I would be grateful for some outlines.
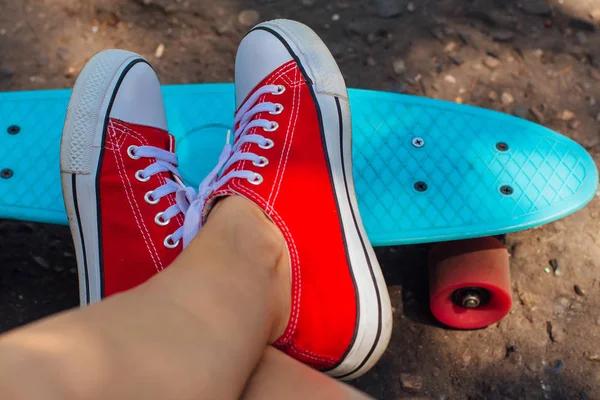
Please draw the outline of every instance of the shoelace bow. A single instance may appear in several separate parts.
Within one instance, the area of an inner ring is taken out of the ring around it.
[[[266,112],[273,114],[279,114],[284,109],[280,104],[269,102],[256,103],[261,96],[268,93],[279,95],[285,91],[285,87],[277,85],[267,85],[256,90],[239,110],[234,121],[234,126],[238,126],[233,137],[233,146],[230,142],[230,131],[227,132],[227,139],[216,166],[205,178],[201,183],[195,198],[189,201],[193,189],[189,188],[178,190],[176,194],[177,204],[183,204],[188,201],[189,206],[184,209],[185,219],[183,229],[183,241],[184,247],[191,241],[202,227],[203,223],[203,210],[205,202],[215,190],[234,178],[243,178],[254,184],[262,184],[262,176],[254,171],[245,170],[237,171],[233,170],[222,176],[220,175],[236,163],[244,160],[251,161],[256,167],[263,167],[268,163],[267,159],[250,152],[241,152],[242,146],[247,143],[254,143],[265,149],[273,147],[274,141],[258,134],[247,134],[251,129],[257,127],[263,128],[267,132],[277,130],[278,124],[265,119],[253,119],[256,114]]]

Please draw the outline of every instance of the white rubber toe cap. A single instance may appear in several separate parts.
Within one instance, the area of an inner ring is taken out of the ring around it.
[[[139,62],[132,67],[126,74],[119,88],[109,116],[130,123],[155,127],[161,129],[168,130],[166,117],[166,113],[159,81],[153,69],[146,62]]]
[[[278,38],[268,31],[258,29],[252,31],[242,40],[237,53],[235,67],[236,110],[252,90],[266,77],[279,67],[293,59],[291,55],[284,45]]]

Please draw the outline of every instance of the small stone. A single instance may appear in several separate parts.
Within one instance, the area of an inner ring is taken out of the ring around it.
[[[303,6],[309,7],[314,5],[316,0],[302,0],[301,2]]]
[[[547,322],[547,331],[549,335],[552,342],[558,343],[563,342],[566,337],[566,335],[563,327],[559,324],[548,321]]]
[[[596,116],[596,118],[595,118],[597,122],[600,122],[600,114],[599,112]]]
[[[549,260],[549,263],[555,276],[561,276],[562,274],[562,269],[561,269],[559,261],[556,259],[553,259]]]
[[[575,37],[577,41],[580,45],[584,45],[587,41],[587,36],[584,32],[580,31],[575,34]]]
[[[584,295],[585,297],[585,291],[577,284],[574,285],[574,290],[576,294],[583,297]]]
[[[47,260],[40,256],[33,256],[32,258],[34,262],[44,269],[49,269],[50,267],[50,265]]]
[[[455,77],[451,75],[447,75],[444,77],[444,81],[451,84],[455,84],[457,82]]]
[[[470,36],[468,33],[464,32],[459,32],[459,37],[462,42],[466,45],[468,45],[470,42]]]
[[[59,273],[63,272],[65,268],[63,268],[65,267],[59,264],[58,264],[53,267],[53,268],[55,272]]]
[[[596,104],[596,100],[594,96],[589,96],[588,98],[588,102],[590,106],[595,106]]]
[[[513,104],[515,100],[514,101],[514,97],[511,94],[507,92],[503,92],[501,95],[501,102],[506,105]]]
[[[494,91],[490,91],[490,93],[488,95],[488,99],[491,101],[496,101],[498,98],[498,94]]]
[[[400,381],[402,389],[410,393],[419,393],[421,390],[423,381],[421,376],[407,374],[402,372],[400,376]]]
[[[2,28],[1,30],[0,28],[0,36],[4,36],[7,32],[7,29],[6,28]]]
[[[401,15],[403,11],[403,2],[399,0],[377,0],[378,10],[379,16],[383,18],[392,18]]]
[[[160,43],[157,47],[154,54],[156,58],[160,58],[163,56],[165,49],[165,47],[163,43]]]
[[[241,11],[238,15],[238,19],[237,17],[239,23],[244,26],[249,27],[256,25],[259,21],[260,19],[260,15],[258,11],[251,9]]]
[[[600,362],[600,354],[593,354],[588,357],[588,360],[595,362]]]
[[[495,41],[502,42],[507,42],[512,40],[515,38],[515,34],[511,31],[502,29],[497,29],[499,30],[493,30],[490,34],[491,38]]]
[[[432,89],[436,91],[439,91],[440,90],[440,86],[436,83],[435,82],[431,84]]]
[[[331,18],[333,22],[340,20],[340,15],[336,13],[334,14],[333,14]]]
[[[366,65],[370,67],[373,67],[377,65],[377,63],[375,59],[373,57],[369,56],[366,61]]]
[[[414,2],[409,2],[407,5],[407,10],[412,13],[413,12],[416,10],[416,6]]]
[[[533,55],[539,58],[541,58],[544,54],[543,50],[541,49],[536,49],[533,51]]]
[[[523,119],[526,119],[529,111],[525,106],[521,104],[517,104],[513,109],[512,115],[513,113],[513,115]]]
[[[464,101],[462,97],[459,96],[455,98],[455,102],[458,104],[463,104]]]
[[[545,0],[525,0],[522,5],[522,10],[526,13],[531,15],[544,16],[551,16],[552,10],[548,4]]]
[[[558,118],[561,120],[565,121],[569,121],[575,118],[575,114],[571,111],[567,110],[563,110],[563,111],[559,113]]]
[[[77,273],[77,269],[73,267],[69,269],[69,273],[71,274],[75,274]]]
[[[464,62],[465,61],[461,58],[457,56],[450,55],[448,56],[452,63],[453,63],[458,66],[462,65]]]
[[[56,49],[56,55],[60,60],[64,61],[69,60],[72,56],[71,52],[68,48],[60,47]]]
[[[65,76],[66,78],[70,78],[74,76],[76,72],[76,69],[73,67],[69,67],[65,72]]]
[[[538,107],[534,107],[530,109],[531,112],[535,117],[538,122],[542,124],[545,122],[545,116],[542,110],[541,111]]]
[[[400,75],[406,72],[407,70],[405,63],[402,59],[397,59],[393,61],[393,69],[396,74]]]
[[[579,120],[574,119],[574,120],[569,121],[568,126],[569,129],[573,130],[577,130],[579,127],[581,123]]]
[[[566,312],[570,308],[571,304],[571,300],[563,296],[559,296],[556,300],[553,307],[553,312],[557,317],[561,317],[565,316]]]
[[[445,46],[444,51],[446,53],[452,53],[456,48],[456,43],[453,41],[451,41]]]
[[[494,69],[496,69],[501,63],[501,61],[494,57],[488,55],[484,58],[483,62],[485,66],[493,70]]]

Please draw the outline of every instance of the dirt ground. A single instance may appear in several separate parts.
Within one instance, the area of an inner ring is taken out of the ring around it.
[[[253,23],[278,17],[298,19],[314,28],[331,48],[350,87],[395,91],[456,101],[508,112],[543,124],[576,139],[600,162],[600,34],[595,29],[600,18],[600,0],[517,1],[501,0],[418,0],[334,0],[221,0],[217,1],[171,0],[83,1],[69,0],[0,0],[0,91],[71,87],[84,62],[101,49],[117,47],[136,51],[149,58],[164,84],[232,81],[235,50],[243,34]],[[426,264],[427,245],[378,249],[394,307],[394,329],[391,344],[379,364],[368,374],[352,384],[377,398],[450,399],[600,399],[600,201],[597,196],[588,207],[571,216],[540,228],[507,235],[507,245],[511,252],[514,308],[501,323],[476,331],[455,331],[439,326],[428,311]],[[76,266],[68,228],[0,220],[0,332],[77,305]],[[557,260],[559,268],[555,273],[549,260]]]

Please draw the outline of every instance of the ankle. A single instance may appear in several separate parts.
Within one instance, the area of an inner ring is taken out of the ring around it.
[[[224,231],[230,250],[241,263],[260,266],[267,272],[272,294],[273,316],[272,328],[269,337],[269,343],[275,342],[283,333],[287,325],[291,307],[291,283],[289,258],[286,241],[280,230],[264,213],[258,206],[240,196],[230,196],[221,200],[213,207],[207,224],[212,222]]]

